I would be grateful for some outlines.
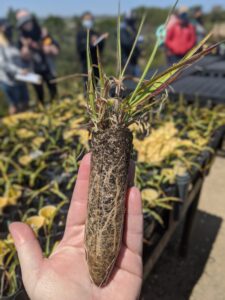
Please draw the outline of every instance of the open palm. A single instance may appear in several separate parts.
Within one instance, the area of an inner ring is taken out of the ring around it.
[[[44,258],[38,242],[33,232],[29,226],[25,224],[16,222],[10,225],[10,231],[12,235],[17,249],[22,271],[23,282],[30,299],[35,300],[87,300],[85,299],[108,300],[130,300],[138,299],[140,293],[142,281],[142,245],[143,223],[140,192],[134,186],[128,190],[125,228],[123,241],[120,253],[118,258],[111,278],[106,286],[99,288],[91,282],[85,257],[84,240],[84,232],[87,209],[88,188],[90,169],[90,153],[83,158],[81,163],[67,219],[64,237],[49,258]]]

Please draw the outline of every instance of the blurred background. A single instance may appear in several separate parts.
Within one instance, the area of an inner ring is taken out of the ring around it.
[[[19,274],[18,262],[12,240],[8,233],[8,223],[21,219],[35,229],[47,257],[62,236],[69,205],[80,159],[89,148],[89,134],[83,125],[86,121],[87,67],[86,51],[88,29],[91,58],[94,65],[98,63],[98,48],[105,71],[108,76],[116,75],[117,63],[117,39],[118,1],[97,0],[93,1],[64,0],[60,1],[0,0],[0,279],[0,295],[17,291],[17,285],[11,289],[10,280]],[[146,116],[152,128],[143,128],[144,133],[134,134],[134,146],[137,159],[136,172],[136,183],[142,192],[145,223],[145,236],[144,243],[147,255],[153,250],[160,254],[168,242],[167,250],[162,254],[156,268],[149,275],[143,287],[142,300],[225,300],[225,290],[224,273],[225,225],[224,193],[225,163],[224,141],[225,133],[225,43],[220,43],[213,52],[183,72],[183,76],[169,89],[169,99],[161,111],[153,107]],[[125,65],[144,14],[146,19],[125,74],[137,82],[158,39],[159,45],[156,56],[147,75],[148,80],[157,71],[161,71],[179,61],[212,30],[212,35],[205,47],[225,40],[225,0],[219,0],[180,0],[175,10],[169,15],[175,0],[121,0],[121,20],[120,29],[123,67]],[[187,246],[195,212],[196,218],[189,251],[189,259],[176,255],[179,251],[179,244]],[[3,265],[6,270],[12,264],[13,277],[4,281]],[[178,196],[187,206],[171,202]],[[98,68],[94,67],[94,73],[97,83],[99,75]],[[187,209],[187,216],[182,239],[181,234]],[[184,195],[180,196],[178,182],[182,188]],[[196,213],[199,196],[201,200]],[[162,242],[162,247],[153,248]],[[209,171],[214,160],[213,169]],[[204,186],[200,195],[203,182]]]
[[[37,2],[31,1],[7,0],[1,0],[0,19],[6,19],[12,28],[11,38],[13,44],[17,47],[21,40],[22,29],[18,27],[18,12],[21,11],[23,16],[23,11],[29,13],[35,18],[38,28],[42,31],[41,38],[43,43],[53,43],[57,49],[50,50],[50,56],[54,57],[53,69],[49,77],[59,77],[70,74],[83,72],[85,68],[79,52],[80,46],[77,37],[79,32],[82,27],[82,16],[84,12],[92,13],[94,23],[90,27],[99,35],[106,33],[107,37],[103,40],[104,46],[102,50],[102,59],[107,74],[115,74],[116,48],[116,28],[118,9],[118,3],[99,0],[93,2],[89,1],[76,1],[68,0],[63,2],[59,1],[56,6],[51,0],[41,0]],[[122,22],[129,23],[129,20],[135,23],[129,27],[136,32],[141,19],[145,12],[147,16],[139,43],[139,50],[135,63],[139,68],[136,73],[143,69],[147,58],[154,45],[156,34],[161,34],[161,25],[165,22],[170,8],[173,2],[168,0],[159,2],[155,1],[145,1],[138,0],[134,1],[121,1],[121,6]],[[177,8],[177,13],[187,14],[190,22],[196,26],[199,18],[200,25],[203,29],[203,37],[209,30],[214,29],[214,40],[220,40],[225,33],[225,6],[224,1],[220,0],[214,1],[194,1],[180,1]],[[59,97],[68,92],[72,94],[76,89],[82,87],[82,81],[67,80],[59,84],[58,89]],[[168,53],[163,44],[154,61],[153,67],[161,66],[166,64],[168,60]],[[4,115],[8,109],[7,101],[4,100],[3,93],[0,92],[0,115]],[[31,103],[36,98],[35,93],[41,98],[39,93],[29,86],[30,98]],[[128,37],[132,43],[134,39],[128,34]],[[51,97],[54,96],[54,90],[50,91]],[[50,40],[46,39],[50,36]]]

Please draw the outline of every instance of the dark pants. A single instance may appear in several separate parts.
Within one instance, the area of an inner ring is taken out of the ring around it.
[[[94,65],[93,70],[93,73],[95,80],[96,85],[99,79],[99,70],[97,66],[96,68]],[[87,74],[88,75],[87,64],[86,60],[83,60],[81,61],[82,65],[82,72],[83,74]],[[83,76],[84,90],[84,94],[86,97],[87,90],[88,76],[85,76],[84,78]],[[93,64],[96,65],[97,65],[97,63]]]
[[[26,109],[27,109],[29,101],[29,96],[27,88],[25,84],[21,83],[17,83],[16,85],[12,86],[2,82],[0,82],[0,88],[3,92],[9,104],[15,106],[18,111],[22,111]]]
[[[185,55],[175,55],[171,54],[173,55],[168,55],[167,58],[167,64],[170,66],[174,64],[179,62],[184,56]]]
[[[140,77],[141,75],[141,70],[138,64],[134,64],[130,63],[131,64],[128,64],[125,74],[128,75],[129,75],[133,77]]]
[[[45,82],[47,86],[49,91],[50,97],[50,101],[54,100],[56,98],[57,94],[57,85],[54,83],[52,83],[50,82],[56,78],[50,74],[46,73],[41,73],[43,74],[38,74],[42,76],[43,82],[41,85],[34,85],[34,88],[36,92],[38,100],[39,101],[43,104],[44,104],[45,97],[44,92],[44,84]]]

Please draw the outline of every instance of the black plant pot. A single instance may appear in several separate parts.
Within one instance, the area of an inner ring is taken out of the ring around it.
[[[163,188],[164,194],[165,192],[166,197],[176,197],[178,196],[178,192],[177,187],[175,184],[171,184]]]
[[[174,210],[174,220],[177,221],[179,220],[180,210],[180,208],[182,204],[186,199],[187,198],[189,185],[191,181],[191,178],[189,173],[187,171],[185,174],[181,176],[179,175],[176,176],[176,181],[178,193],[179,197],[181,201],[181,203],[175,203]]]
[[[190,172],[191,182],[194,184],[197,180],[197,179],[203,175],[202,170],[201,168],[194,165],[194,166],[191,167]]]
[[[205,166],[209,163],[211,159],[212,153],[208,152],[210,151],[204,150],[201,154],[202,158],[204,161],[203,167],[204,166]]]
[[[223,138],[224,134],[224,127],[222,126],[216,130],[213,135],[210,141],[209,146],[213,148],[214,150],[218,150],[216,149],[220,148]]]
[[[203,150],[197,158],[196,157],[196,162],[200,165],[203,170],[204,168],[207,164],[208,163],[210,158],[210,154],[209,151],[205,150],[204,151]]]
[[[188,192],[188,190],[191,178],[189,173],[187,171],[185,174],[181,176],[179,175],[176,176],[176,181],[178,189],[178,194],[181,200],[184,201],[186,200]]]
[[[169,185],[163,189],[164,193],[165,193],[166,197],[178,197],[178,189],[176,185],[174,183],[173,185]],[[165,210],[163,213],[164,225],[166,229],[168,229],[170,224],[170,220],[171,212],[173,212],[177,204],[176,202],[172,202],[171,204],[173,207],[173,211],[169,210]]]

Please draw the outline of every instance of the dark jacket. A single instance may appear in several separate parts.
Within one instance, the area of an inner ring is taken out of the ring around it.
[[[76,41],[77,51],[79,55],[82,65],[83,72],[86,73],[87,73],[87,56],[86,52],[87,44],[87,33],[86,29],[82,28],[77,32]],[[90,44],[90,51],[91,55],[92,63],[96,65],[98,64],[97,53],[97,47],[95,46],[91,46]],[[92,37],[95,36],[99,37],[100,35],[99,33],[91,29],[90,32],[90,41]],[[98,45],[100,54],[101,54],[104,48],[104,41],[101,41]]]
[[[122,23],[121,26],[121,41],[122,59],[122,63],[124,66],[129,56],[131,50],[133,46],[136,36],[137,33],[135,28],[133,28],[125,23]],[[138,59],[140,55],[140,49],[137,44],[136,46],[133,53],[133,54],[131,58],[130,63],[135,65],[138,63]]]
[[[38,44],[39,46],[38,48],[30,46],[30,51],[31,49],[32,55],[31,62],[27,62],[32,64],[32,67],[35,73],[42,75],[43,74],[48,74],[52,73],[48,65],[46,57],[42,49],[42,33],[41,28],[35,18],[33,18],[34,27],[32,31],[29,32],[25,31],[21,28],[20,33],[18,45],[20,50],[23,46],[23,39],[29,39]]]

